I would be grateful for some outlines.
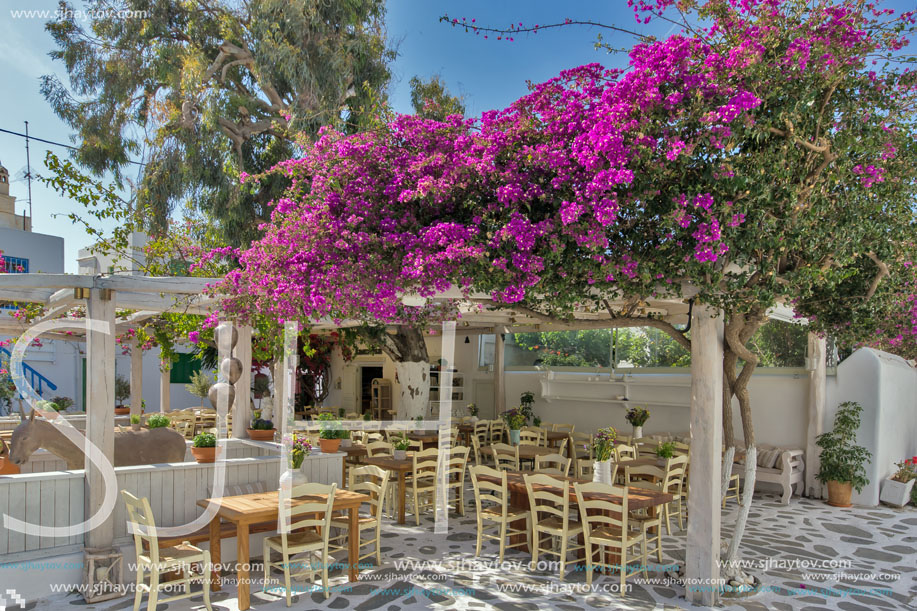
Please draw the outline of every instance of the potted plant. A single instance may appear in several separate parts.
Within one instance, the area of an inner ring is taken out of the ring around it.
[[[593,481],[609,484],[613,484],[611,476],[611,460],[613,453],[615,440],[617,435],[614,427],[600,428],[596,433],[593,439],[593,452],[594,462]]]
[[[406,460],[406,452],[410,447],[410,442],[407,438],[405,433],[403,431],[401,437],[393,439],[393,457],[398,460]]]
[[[478,408],[475,403],[468,403],[467,408],[468,412],[471,417],[472,423],[477,422],[478,418]]]
[[[675,443],[672,441],[667,441],[659,444],[655,451],[658,458],[669,459],[674,457],[675,453]]]
[[[365,413],[362,417],[363,421],[367,422],[371,421],[372,417],[373,416],[369,413]]]
[[[210,389],[215,381],[201,371],[197,371],[192,374],[190,379],[190,383],[185,384],[185,389],[191,394],[200,399],[200,407],[204,409],[204,399],[208,398]]]
[[[63,412],[70,408],[74,404],[74,400],[69,397],[62,396],[51,397],[50,401],[57,406],[56,408],[58,412]]]
[[[270,378],[265,374],[259,372],[253,376],[251,390],[255,399],[262,399],[265,395],[269,393],[270,387]]]
[[[147,419],[146,425],[149,429],[169,427],[171,421],[170,418],[160,413],[150,415]]]
[[[534,393],[530,391],[526,391],[520,394],[520,409],[524,417],[526,422],[533,418],[533,407],[535,399]]]
[[[254,416],[247,431],[250,439],[256,441],[273,441],[274,437],[275,429],[271,420],[262,420],[260,411],[256,411],[252,413]]]
[[[897,471],[891,477],[883,482],[880,493],[880,501],[896,506],[901,507],[905,506],[911,498],[912,492],[914,485],[917,480],[917,456],[896,463]]]
[[[869,483],[866,476],[865,463],[870,462],[871,454],[867,449],[855,444],[856,432],[860,425],[862,407],[854,402],[844,402],[839,406],[835,416],[833,430],[818,436],[815,443],[822,449],[820,456],[820,466],[815,478],[828,486],[828,505],[840,507],[849,507],[852,489],[856,489],[858,493]]]
[[[651,413],[645,407],[639,406],[635,406],[628,409],[627,410],[625,418],[633,427],[633,438],[636,439],[643,437],[642,427],[648,419]]]
[[[130,417],[131,428],[133,431],[137,431],[141,430],[141,416],[138,414],[132,414]]]
[[[291,486],[297,486],[308,482],[308,476],[301,470],[305,457],[311,454],[312,446],[307,438],[298,436],[294,433],[292,439],[290,450],[290,456],[291,468],[284,471],[281,477],[281,488],[286,480],[291,480]]]
[[[345,408],[341,407],[339,407],[338,410],[338,416],[340,419],[344,419],[345,413],[346,413]]]
[[[542,420],[538,417],[537,416],[533,416],[533,424],[536,428],[540,428],[542,424]]]
[[[0,437],[0,475],[11,475],[20,473],[20,467],[9,460],[10,451],[5,441]]]
[[[191,452],[195,459],[199,463],[211,463],[215,462],[216,454],[216,444],[217,440],[215,434],[208,432],[201,432],[196,435],[192,441]]]
[[[332,413],[326,412],[319,415],[317,419],[320,427],[320,445],[322,453],[334,453],[338,451],[342,439],[347,432],[343,428],[341,422]]]
[[[122,376],[115,376],[115,386],[114,391],[116,403],[115,406],[115,413],[118,415],[125,415],[130,413],[130,406],[124,406],[123,403],[130,395],[130,381],[126,378]]]
[[[526,419],[521,407],[517,407],[503,413],[503,418],[509,430],[510,440],[513,445],[518,445],[520,442],[520,429],[524,426]]]
[[[50,420],[56,418],[60,409],[58,405],[51,401],[47,400],[38,400],[34,405],[35,408],[48,413],[45,417]]]

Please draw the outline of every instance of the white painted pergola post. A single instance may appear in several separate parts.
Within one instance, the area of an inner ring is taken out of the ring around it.
[[[826,405],[827,364],[826,358],[827,346],[826,338],[817,335],[813,333],[808,333],[808,342],[807,367],[810,375],[809,396],[809,407],[806,446],[805,475],[805,490],[808,497],[823,498],[823,485],[814,477],[819,468],[820,449],[815,445],[816,437],[824,432],[824,416]]]
[[[130,354],[131,360],[130,387],[130,400],[131,416],[142,414],[142,408],[143,356],[143,352],[136,337],[131,340]]]
[[[171,411],[170,402],[170,388],[171,387],[170,376],[171,368],[172,364],[170,359],[162,359],[160,363],[160,410],[163,414]]]
[[[719,312],[708,306],[696,304],[693,308],[691,322],[691,387],[690,432],[691,458],[689,470],[688,522],[686,556],[686,596],[689,601],[709,607],[716,602],[720,573],[720,530],[722,435],[723,322]]]
[[[505,381],[504,377],[505,371],[504,355],[505,341],[503,333],[506,330],[502,327],[495,327],[495,334],[494,371],[494,408],[495,412],[494,417],[499,418],[506,408],[505,393]]]
[[[251,376],[252,336],[252,328],[248,326],[238,326],[238,342],[236,348],[236,357],[242,362],[242,372],[235,385],[235,399],[232,409],[234,423],[241,423],[233,427],[232,436],[238,439],[247,438],[247,427],[252,418],[251,401]]]
[[[106,327],[88,330],[86,342],[87,358],[86,393],[87,401],[86,432],[89,440],[113,465],[114,461],[115,343],[115,302],[112,290],[91,288],[87,305],[87,318],[91,321],[101,321]],[[106,490],[101,471],[89,460],[88,455],[85,461],[85,493],[86,516],[94,515],[102,505]],[[114,536],[114,516],[110,515],[99,525],[84,536],[85,548],[95,550],[106,550],[112,547]]]

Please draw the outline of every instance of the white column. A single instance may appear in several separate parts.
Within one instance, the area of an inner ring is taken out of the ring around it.
[[[136,337],[132,339],[130,351],[131,361],[130,387],[131,391],[130,399],[131,415],[140,415],[142,412],[142,406],[143,356],[143,352]]]
[[[233,422],[245,424],[247,426],[234,426],[232,437],[237,438],[247,438],[246,428],[252,417],[251,408],[251,382],[252,328],[248,326],[238,326],[238,342],[236,348],[236,356],[242,363],[242,373],[235,385],[235,401],[232,409],[233,415]]]
[[[494,375],[494,403],[495,417],[499,418],[501,413],[506,410],[505,389],[504,353],[505,343],[503,333],[505,329],[502,327],[495,327]]]
[[[691,321],[691,388],[690,433],[691,457],[689,472],[688,522],[686,548],[687,600],[710,607],[717,601],[715,586],[719,579],[722,427],[722,399],[723,323],[718,311],[707,306],[695,304]],[[698,584],[693,590],[690,584]]]
[[[824,432],[823,428],[826,403],[827,366],[826,359],[826,339],[813,333],[808,333],[808,342],[807,367],[810,375],[808,424],[807,429],[805,471],[805,488],[807,496],[818,498],[823,496],[822,484],[815,477],[819,467],[819,460],[820,450],[815,444],[816,437]]]
[[[170,380],[170,374],[172,362],[168,359],[162,359],[160,365],[161,374],[160,379],[160,412],[165,413],[171,411],[170,402],[170,389],[171,385]]]
[[[87,305],[87,318],[92,321],[101,321],[105,325],[99,329],[90,329],[87,334],[86,384],[87,388],[86,430],[89,441],[113,464],[114,460],[114,431],[115,335],[115,302],[112,290],[92,288]],[[87,458],[85,462],[85,482],[86,516],[94,515],[102,506],[106,491],[101,470]],[[114,536],[114,515],[109,515],[104,522],[86,534],[83,540],[86,548],[104,550],[112,547]]]

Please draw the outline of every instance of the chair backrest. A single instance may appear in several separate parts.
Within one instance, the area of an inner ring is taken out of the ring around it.
[[[453,446],[450,450],[449,457],[446,466],[446,476],[447,480],[459,482],[464,482],[465,473],[470,449],[465,446]]]
[[[684,443],[677,441],[673,441],[674,447],[674,452],[676,456],[683,455],[688,456],[690,453],[690,448],[689,444]]]
[[[584,531],[584,538],[588,547],[594,529],[600,528],[621,533],[621,546],[626,538],[631,536],[628,525],[628,489],[597,482],[587,483],[574,482],[573,486],[576,497]],[[590,495],[603,494],[609,496],[602,498],[590,498]]]
[[[372,432],[366,431],[364,438],[364,443],[385,442],[385,437],[381,433],[377,432]]]
[[[575,477],[582,479],[592,479],[594,474],[593,462],[589,460],[577,460],[575,463]],[[616,471],[617,467],[617,464],[611,464],[612,469]],[[614,481],[614,473],[612,476],[612,481]]]
[[[393,448],[392,444],[382,441],[375,441],[377,442],[372,442],[367,445],[367,452],[369,457],[378,456],[393,456]]]
[[[681,493],[683,482],[686,474],[688,462],[688,456],[683,454],[674,456],[666,461],[665,473],[665,477],[662,483],[662,490],[666,492]]]
[[[365,494],[371,498],[367,503],[370,507],[372,517],[379,517],[381,508],[384,503],[387,486],[391,471],[372,465],[353,467],[349,468],[349,481],[348,490]]]
[[[540,456],[536,456],[534,462],[534,470],[538,473],[560,475],[567,476],[568,474],[571,459],[566,457],[559,453]]]
[[[519,445],[534,445],[536,446],[541,445],[542,431],[533,427],[525,427],[520,430],[520,438]]]
[[[554,423],[552,426],[552,431],[557,432],[564,432],[573,433],[575,428],[575,424],[559,423]]]
[[[491,446],[491,450],[496,468],[502,470],[508,468],[519,471],[519,460],[518,445],[516,447],[501,443],[498,443]]]
[[[137,556],[144,553],[143,543],[146,542],[150,559],[154,564],[159,562],[159,549],[155,523],[152,510],[149,501],[146,497],[138,498],[125,490],[121,490],[121,494],[126,506],[128,517],[128,531],[133,534]]]
[[[426,450],[414,452],[412,456],[412,472],[415,483],[418,479],[429,478],[433,478],[437,475],[439,450],[436,448],[430,448]]]
[[[506,518],[509,502],[506,472],[483,465],[477,465],[470,468],[472,483],[474,492],[477,515],[481,515],[485,503],[492,504],[500,508],[502,517]],[[499,480],[494,482],[481,479],[481,476],[488,476]]]
[[[559,445],[557,445],[557,451],[556,453],[563,455],[566,453],[567,443],[568,445],[568,439],[564,438],[566,439],[561,439]]]
[[[490,424],[490,430],[489,437],[491,443],[498,442],[503,442],[505,437],[506,425],[502,420],[493,420]]]
[[[593,435],[588,433],[576,432],[570,432],[567,437],[568,447],[572,449],[571,456],[575,456],[583,451],[587,453],[587,458],[591,460],[593,457],[593,450],[592,446],[593,442]]]
[[[351,420],[357,420],[360,416],[355,412],[348,412],[346,415],[346,419]]]
[[[482,464],[481,448],[480,443],[476,435],[471,435],[471,448],[474,458],[475,464],[478,465]]]
[[[659,445],[660,441],[659,439],[654,437],[648,436],[633,439],[633,440],[631,445],[638,446],[648,446],[654,449]]]
[[[569,522],[569,483],[564,480],[560,480],[545,474],[523,474],[533,520],[536,523],[542,519],[543,514],[561,519],[563,529],[566,530]]]
[[[289,499],[280,501],[279,516],[280,525],[289,525],[281,529],[282,543],[286,548],[288,533],[302,528],[320,528],[326,546],[328,539],[328,534],[334,501],[334,497],[337,490],[337,482],[329,485],[317,483],[306,483],[292,487]],[[312,495],[327,495],[325,499],[310,500],[303,502],[299,499]]]
[[[486,420],[480,420],[475,423],[474,430],[474,435],[480,443],[486,445],[489,441],[490,421]]]
[[[623,444],[616,444],[614,448],[614,458],[615,462],[619,462],[623,460],[632,460],[637,458],[637,455],[635,447]]]
[[[664,482],[666,477],[666,470],[660,467],[653,465],[639,465],[641,466],[624,467],[625,475],[625,481],[627,485],[645,489],[662,491]]]

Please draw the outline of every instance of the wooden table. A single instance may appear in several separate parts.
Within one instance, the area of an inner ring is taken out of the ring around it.
[[[457,426],[460,435],[464,440],[466,446],[471,447],[471,436],[474,432],[475,424],[465,423]]]
[[[250,608],[250,590],[249,575],[250,553],[249,528],[251,524],[278,520],[279,510],[279,491],[267,492],[199,500],[197,504],[206,508],[211,502],[220,506],[210,522],[210,551],[212,564],[217,567],[221,561],[221,545],[220,530],[221,518],[234,523],[237,530],[237,558],[238,604],[240,611],[244,611]],[[336,511],[347,510],[349,515],[348,545],[349,549],[349,582],[358,581],[359,550],[359,535],[358,510],[361,504],[371,499],[366,495],[340,489],[336,491],[332,510]],[[309,502],[321,502],[327,499],[327,495],[312,495],[291,499],[294,505]],[[215,569],[211,581],[213,590],[220,590],[220,577]]]
[[[426,431],[418,431],[406,434],[408,439],[421,442],[424,446],[424,450],[428,444],[431,445],[438,444],[439,436],[438,432]]]
[[[552,454],[556,454],[556,449],[540,446],[528,445],[513,446],[518,448],[519,461],[526,460],[534,461],[536,456],[544,456]],[[480,448],[481,454],[484,456],[491,456],[493,446],[488,445]]]
[[[378,456],[374,457],[368,457],[363,460],[364,464],[377,466],[384,469],[398,473],[398,495],[399,499],[398,520],[398,524],[405,524],[406,474],[413,469],[413,462],[412,458],[400,459],[384,456]]]
[[[353,465],[358,465],[362,463],[362,459],[368,455],[368,450],[363,444],[353,444],[347,448],[342,447],[338,448],[340,452],[344,452],[346,456],[344,460],[342,460],[342,483],[346,486],[348,481],[347,474],[347,466],[348,462]]]
[[[568,439],[569,433],[565,431],[546,431],[546,440],[547,444],[551,447],[556,447],[561,440]]]

